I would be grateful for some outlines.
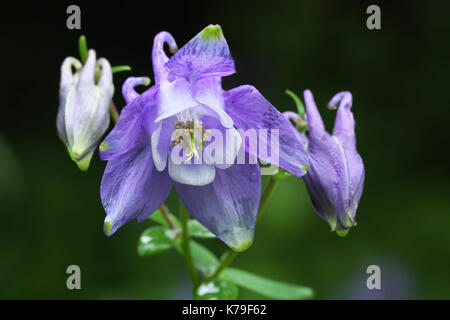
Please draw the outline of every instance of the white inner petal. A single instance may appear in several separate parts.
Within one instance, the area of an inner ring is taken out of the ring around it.
[[[171,156],[169,156],[169,161],[168,168],[169,176],[175,181],[179,183],[196,186],[202,186],[206,185],[210,183],[214,180],[215,176],[215,168],[213,165],[201,164],[187,164],[183,163],[179,164],[175,164]]]

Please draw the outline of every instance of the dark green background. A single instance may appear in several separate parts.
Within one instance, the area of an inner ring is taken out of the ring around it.
[[[332,95],[345,89],[353,92],[358,148],[366,166],[366,183],[356,218],[358,224],[346,238],[338,238],[314,212],[301,179],[288,178],[279,185],[257,228],[253,247],[236,258],[234,265],[264,276],[313,287],[319,298],[450,298],[450,222],[448,153],[449,89],[449,1],[381,1],[382,30],[369,31],[366,27],[368,2],[336,1],[199,2],[158,6],[149,1],[140,3],[128,1],[119,6],[108,2],[80,3],[82,12],[82,33],[86,34],[89,44],[114,64],[130,64],[134,71],[115,76],[117,104],[123,106],[119,88],[128,75],[146,75],[152,78],[151,49],[154,35],[161,30],[170,31],[181,46],[210,23],[221,25],[236,63],[237,73],[224,80],[224,88],[229,89],[240,84],[253,84],[280,110],[294,109],[292,101],[284,93],[286,87],[299,93],[308,88],[312,89],[328,128],[332,129],[335,113],[324,108]],[[164,299],[190,297],[190,282],[182,260],[174,251],[148,258],[139,258],[136,253],[137,236],[152,222],[131,222],[108,239],[102,232],[104,213],[98,194],[104,164],[96,155],[87,173],[80,172],[67,155],[56,134],[55,122],[58,103],[59,67],[65,56],[77,54],[77,40],[81,32],[65,29],[67,3],[48,4],[3,7],[0,29],[2,44],[1,54],[0,179],[0,298]],[[372,293],[365,289],[366,267],[372,264],[380,265],[382,273],[382,291]],[[82,272],[82,291],[66,289],[66,267],[71,264],[80,265]],[[219,240],[206,242],[218,254],[226,248]],[[242,289],[241,298],[262,298]],[[171,195],[169,206],[175,208],[176,195]]]

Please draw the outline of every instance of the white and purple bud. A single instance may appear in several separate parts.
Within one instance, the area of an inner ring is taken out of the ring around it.
[[[103,58],[96,60],[96,55],[94,50],[89,50],[88,58],[84,66],[76,59],[72,57],[67,57],[62,64],[61,71],[60,89],[59,93],[60,97],[60,103],[57,118],[57,128],[59,137],[64,143],[73,161],[75,161],[81,170],[87,170],[93,154],[97,147],[100,140],[107,129],[110,121],[109,108],[114,91],[111,67],[109,62]]]

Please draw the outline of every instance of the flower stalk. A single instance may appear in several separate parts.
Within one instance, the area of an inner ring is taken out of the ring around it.
[[[119,118],[119,113],[115,104],[111,99],[110,106],[110,114],[112,119],[114,123],[115,124],[116,124]]]
[[[260,217],[261,213],[264,209],[267,204],[270,197],[273,192],[275,187],[277,183],[277,179],[273,176],[271,176],[271,177],[268,184],[265,189],[262,197],[260,203],[257,215],[257,222]]]
[[[220,274],[234,259],[237,254],[237,252],[231,249],[228,249],[224,254],[222,259],[220,263],[215,271],[211,276],[206,278],[203,282],[207,282],[213,280],[220,275]]]
[[[200,281],[198,273],[195,267],[195,264],[192,255],[190,245],[190,238],[188,228],[188,224],[189,214],[184,206],[180,201],[180,210],[182,230],[182,247],[187,267],[192,281],[195,287],[200,284]]]
[[[160,210],[164,218],[168,224],[170,228],[178,233],[179,232],[178,228],[174,223],[170,217],[168,208],[167,207],[165,204],[163,204],[160,206]]]

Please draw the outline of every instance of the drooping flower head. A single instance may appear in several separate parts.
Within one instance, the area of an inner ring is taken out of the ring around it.
[[[140,95],[133,88],[138,85],[150,83],[148,78],[130,78],[123,84],[123,92],[127,105],[123,110],[116,126],[100,146],[101,159],[108,161],[101,185],[101,198],[107,214],[104,227],[106,233],[110,235],[131,219],[144,220],[164,202],[173,185],[187,209],[196,219],[233,249],[239,251],[244,250],[251,244],[260,197],[261,179],[258,163],[237,163],[236,158],[240,150],[268,162],[272,160],[259,148],[267,143],[263,139],[259,141],[257,148],[251,148],[239,130],[256,129],[279,129],[278,165],[298,176],[304,175],[308,160],[294,128],[254,87],[246,85],[224,92],[221,86],[221,78],[235,73],[235,66],[220,26],[209,25],[178,51],[175,41],[169,33],[162,32],[155,36],[152,55],[155,85]],[[207,152],[217,141],[210,134],[214,132],[221,133],[236,143],[224,144],[218,153]],[[164,51],[166,42],[171,52],[177,52],[169,59]],[[264,131],[265,137],[270,136]]]
[[[61,68],[60,93],[60,103],[57,118],[57,128],[59,137],[64,143],[73,161],[75,161],[81,170],[87,170],[92,156],[97,147],[99,142],[109,125],[109,107],[114,90],[111,67],[109,63],[106,59],[102,58],[96,61],[96,55],[94,50],[90,50],[87,61],[84,66],[76,59],[72,57],[67,57],[64,61]],[[101,74],[97,82],[95,73],[98,67]],[[71,69],[75,68],[75,74]]]
[[[350,92],[340,92],[333,97],[328,106],[331,110],[338,106],[336,119],[332,135],[326,132],[322,119],[318,111],[311,92],[307,89],[304,93],[309,134],[308,151],[310,159],[310,168],[307,174],[303,177],[313,205],[318,215],[328,222],[332,230],[344,235],[355,223],[355,216],[359,201],[362,193],[365,175],[363,162],[356,149],[355,122],[351,111],[352,103],[352,96]]]

